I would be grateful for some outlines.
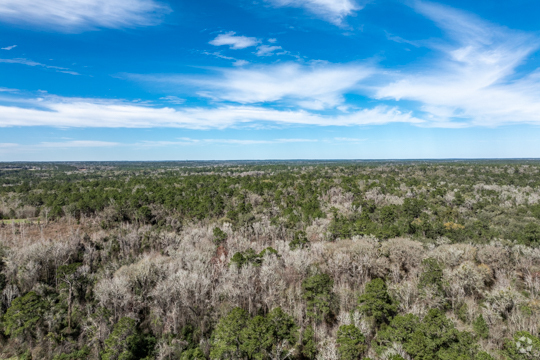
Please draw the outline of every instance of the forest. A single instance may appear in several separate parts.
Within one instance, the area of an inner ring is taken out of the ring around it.
[[[347,161],[0,163],[0,359],[95,360],[173,359],[190,360],[246,359],[253,360],[529,360],[540,359],[540,160],[449,161],[417,161]]]

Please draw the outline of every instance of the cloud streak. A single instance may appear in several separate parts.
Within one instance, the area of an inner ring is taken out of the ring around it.
[[[80,75],[80,74],[67,68],[43,64],[35,61],[23,58],[3,59],[0,58],[0,63],[19,64],[35,67],[41,67],[49,69],[52,69],[58,72],[73,75]]]
[[[0,21],[17,24],[23,24],[43,28],[69,32],[100,28],[127,28],[139,26],[150,26],[159,24],[163,15],[171,11],[169,7],[153,0],[22,0],[1,0],[0,5]]]
[[[254,37],[238,36],[234,35],[237,33],[231,31],[231,32],[220,34],[214,39],[208,43],[215,46],[222,46],[227,45],[231,49],[237,50],[242,49],[249,47],[255,46],[260,43],[260,40]]]
[[[369,109],[364,109],[346,114],[325,115],[299,110],[282,110],[253,106],[221,106],[213,108],[191,107],[176,109],[165,107],[158,108],[125,102],[108,100],[51,97],[36,99],[24,99],[21,103],[25,107],[0,105],[0,112],[3,116],[0,120],[0,127],[23,126],[48,126],[70,128],[143,128],[162,127],[200,129],[224,128],[244,126],[251,126],[258,123],[263,123],[286,126],[302,125],[325,126],[349,126],[387,124],[396,122],[420,124],[424,121],[415,117],[411,113],[403,112],[396,108],[381,106]]]
[[[278,7],[290,7],[303,8],[316,15],[336,25],[342,25],[345,18],[351,15],[358,10],[360,10],[364,7],[360,5],[354,0],[266,0]]]
[[[16,45],[10,45],[12,46],[8,46],[0,49],[4,50],[8,50],[8,51],[13,49],[18,46]]]
[[[287,63],[275,65],[267,65],[236,69],[223,69],[220,77],[192,79],[192,83],[200,88],[202,94],[221,101],[231,101],[243,104],[269,103],[282,101],[292,103],[305,109],[318,110],[336,107],[344,102],[343,94],[356,88],[359,82],[373,74],[374,70],[367,65],[353,64],[329,64],[320,62],[305,66],[295,63]],[[149,78],[149,80],[180,82],[185,83],[185,79],[166,76],[158,79]]]
[[[411,100],[420,103],[419,110],[423,111],[433,124],[453,126],[463,126],[472,125],[493,126],[516,123],[540,123],[540,73],[536,71],[523,76],[516,75],[516,68],[525,62],[528,56],[540,47],[538,39],[530,35],[490,24],[472,15],[441,5],[425,2],[416,2],[414,7],[417,11],[430,19],[448,34],[450,41],[443,43],[432,43],[431,47],[440,55],[437,59],[422,65],[423,70],[413,70],[395,75],[395,79],[391,83],[379,84],[374,97],[378,99]]]

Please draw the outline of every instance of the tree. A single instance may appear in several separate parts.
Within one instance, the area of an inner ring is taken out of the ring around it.
[[[298,328],[293,318],[289,315],[282,311],[279,307],[274,309],[267,315],[267,319],[270,332],[271,345],[267,350],[269,353],[272,360],[280,360],[289,358],[292,354],[297,341],[298,341]]]
[[[3,319],[5,330],[5,334],[12,337],[19,337],[17,336],[30,337],[36,334],[35,332],[42,320],[43,315],[47,306],[46,302],[37,294],[32,291],[21,297],[16,298],[8,309]]]
[[[132,360],[145,358],[152,350],[155,344],[155,339],[143,336],[138,332],[136,321],[128,317],[123,317],[115,325],[112,332],[105,341],[105,347],[101,357],[102,360]]]
[[[213,359],[242,359],[244,355],[244,351],[241,348],[241,332],[245,329],[248,322],[248,316],[245,310],[237,307],[230,312],[218,322],[212,336],[212,346],[210,356]]]
[[[404,345],[405,350],[416,360],[461,360],[474,359],[477,349],[473,336],[469,333],[456,330],[452,322],[439,309],[431,309],[425,317],[410,336],[409,339]]]
[[[438,295],[444,295],[443,288],[443,269],[440,263],[435,259],[431,258],[427,258],[422,261],[423,271],[420,276],[420,279],[418,287],[421,289],[424,289],[430,287],[434,288]]]
[[[266,358],[266,352],[265,350],[272,346],[272,339],[270,335],[271,331],[270,327],[266,318],[260,315],[249,320],[246,327],[243,330],[240,335],[240,347],[247,355],[249,359],[262,360]]]
[[[317,352],[317,345],[315,339],[315,334],[312,326],[308,326],[304,331],[302,335],[301,350],[300,352],[303,357],[310,360],[315,359]]]
[[[79,284],[84,281],[88,268],[80,263],[72,263],[74,264],[64,265],[59,267],[57,274],[58,279],[62,284],[60,287],[61,290],[67,290],[68,302],[68,329],[71,329],[72,306],[73,298],[73,294],[77,289]]]
[[[385,282],[381,279],[374,279],[366,284],[365,291],[358,299],[359,305],[359,311],[365,315],[374,319],[377,325],[380,325],[384,323],[388,323],[393,316],[397,313],[397,302],[388,294]]]
[[[307,302],[307,316],[312,318],[317,321],[329,321],[334,315],[334,309],[336,302],[336,295],[332,292],[333,285],[333,281],[328,274],[317,274],[319,275],[314,275],[304,280],[302,284],[302,287],[304,291],[303,297]]]
[[[338,329],[337,338],[338,350],[341,360],[355,360],[360,359],[362,354],[366,351],[365,337],[361,332],[355,325],[351,324],[352,325],[343,325]]]

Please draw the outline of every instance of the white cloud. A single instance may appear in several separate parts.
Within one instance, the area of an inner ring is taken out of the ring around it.
[[[235,66],[239,67],[244,66],[249,64],[249,62],[245,60],[237,60],[232,64]]]
[[[153,0],[1,0],[0,5],[0,21],[21,24],[28,24],[39,27],[48,28],[64,31],[76,31],[84,29],[103,28],[120,28],[155,25],[159,23],[162,15],[171,12],[169,7]]]
[[[434,50],[439,52],[439,58],[422,65],[422,70],[405,71],[396,75],[396,80],[388,84],[380,84],[375,96],[380,99],[411,100],[419,102],[422,110],[427,113],[427,118],[433,125],[455,127],[477,125],[492,126],[515,123],[540,123],[540,72],[535,71],[525,76],[516,74],[516,67],[524,63],[527,57],[538,48],[539,43],[538,39],[526,34],[489,24],[473,16],[445,6],[422,2],[416,2],[416,10],[431,19],[450,35],[451,41],[445,44],[440,42],[431,45]]]
[[[256,55],[259,56],[269,56],[274,55],[274,52],[283,48],[280,46],[260,45],[262,46],[257,47],[257,50]]]
[[[363,6],[361,6],[354,0],[268,0],[276,6],[283,7],[295,7],[304,8],[320,17],[337,25],[341,25],[345,17],[353,14],[357,10],[361,10]]]
[[[260,40],[254,37],[239,36],[235,36],[235,32],[232,31],[224,34],[220,34],[215,38],[208,43],[215,46],[219,46],[228,45],[232,49],[243,49],[249,47],[255,46],[260,43]]]
[[[286,125],[347,126],[360,125],[372,125],[399,122],[418,124],[424,122],[409,113],[405,113],[395,108],[381,106],[340,115],[322,115],[300,110],[292,110],[286,111],[254,106],[222,106],[214,108],[201,108],[197,107],[178,109],[165,107],[157,108],[126,102],[108,100],[49,97],[38,99],[25,99],[21,102],[25,107],[10,105],[0,105],[0,127],[19,126],[41,126],[70,127],[135,128],[168,127],[199,129],[223,128],[261,123],[268,123]]]
[[[23,58],[14,58],[12,59],[0,59],[0,63],[20,64],[35,67],[41,67],[49,69],[52,69],[58,72],[64,73],[72,75],[80,75],[80,74],[67,68],[43,64],[35,61]]]
[[[161,97],[160,100],[163,100],[169,102],[173,104],[181,104],[185,102],[185,99],[180,98],[176,96],[167,96],[165,97]]]
[[[19,90],[17,89],[5,88],[1,87],[0,88],[0,92],[16,92]]]
[[[8,46],[0,49],[4,50],[8,50],[8,51],[13,49],[18,46],[16,45],[10,45],[12,46]]]
[[[318,62],[307,66],[291,63],[236,69],[222,69],[222,76],[211,79],[201,79],[193,80],[194,84],[203,89],[203,93],[214,99],[237,102],[242,104],[283,101],[291,101],[300,106],[309,109],[321,109],[335,107],[343,102],[342,94],[357,87],[358,82],[373,74],[373,69],[366,66],[355,64],[339,65]],[[152,78],[148,80],[185,82],[185,78],[176,78],[168,76],[161,79]]]

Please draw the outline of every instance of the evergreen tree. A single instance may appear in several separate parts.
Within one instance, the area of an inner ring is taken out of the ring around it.
[[[397,312],[397,304],[388,293],[384,280],[380,279],[374,279],[366,284],[365,291],[359,298],[359,311],[365,315],[374,319],[377,325],[380,325],[384,323],[388,323]]]
[[[333,285],[333,281],[328,274],[317,274],[319,275],[314,275],[306,279],[302,282],[302,287],[304,291],[303,297],[307,302],[307,316],[312,318],[316,321],[329,321],[334,315],[334,309],[336,302],[336,295],[332,292]]]
[[[341,360],[354,360],[361,359],[361,355],[365,352],[366,348],[364,335],[361,332],[356,326],[351,324],[352,325],[343,325],[338,329],[337,336],[338,351]]]

